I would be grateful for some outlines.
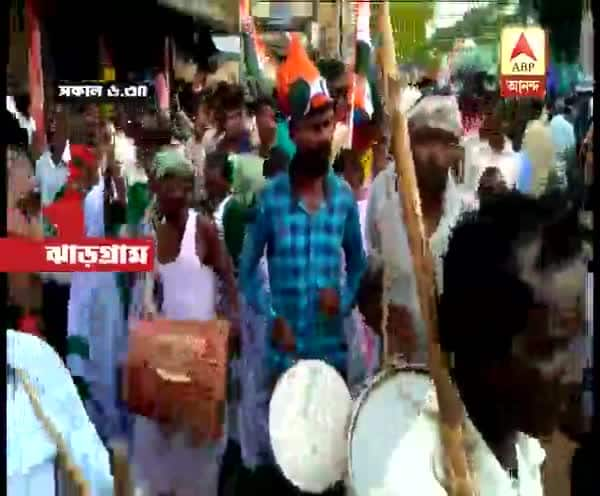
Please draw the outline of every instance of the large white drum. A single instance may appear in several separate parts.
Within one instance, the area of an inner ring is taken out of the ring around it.
[[[270,402],[269,415],[269,429],[274,457],[285,477],[302,491],[317,494],[323,492],[346,476],[347,466],[347,428],[352,410],[352,403],[350,393],[342,377],[334,368],[322,361],[316,360],[301,360],[279,378]]]
[[[370,496],[383,490],[386,474],[394,468],[388,467],[392,453],[420,415],[433,388],[433,384],[424,367],[416,366],[397,367],[386,369],[375,376],[355,401],[348,431],[348,463],[349,479],[354,496]]]

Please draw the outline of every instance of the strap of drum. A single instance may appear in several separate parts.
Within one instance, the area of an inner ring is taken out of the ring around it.
[[[383,343],[382,362],[382,367],[400,366],[405,360],[400,356],[391,356],[389,345],[388,325],[390,304],[391,299],[390,295],[393,279],[392,271],[385,256],[382,257],[383,265],[383,276],[381,299],[382,316],[381,325],[381,334]],[[394,195],[397,191],[397,182],[396,173],[392,176],[388,176],[386,183],[386,196]]]

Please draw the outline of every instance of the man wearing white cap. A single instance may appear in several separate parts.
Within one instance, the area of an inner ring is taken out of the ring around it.
[[[376,178],[372,185],[366,216],[366,227],[367,247],[370,263],[368,272],[362,284],[359,305],[367,321],[375,331],[379,329],[381,321],[381,307],[382,273],[384,264],[389,270],[392,266],[388,329],[394,329],[394,335],[390,336],[390,352],[402,354],[411,361],[425,363],[426,337],[425,328],[419,314],[416,287],[416,281],[406,233],[401,213],[395,165],[391,163]],[[475,206],[475,201],[458,189],[452,170],[462,130],[460,115],[456,98],[452,96],[431,95],[423,98],[409,109],[405,109],[408,117],[411,147],[415,166],[425,227],[435,261],[438,289],[441,293],[441,261],[447,245],[450,231],[462,213]]]

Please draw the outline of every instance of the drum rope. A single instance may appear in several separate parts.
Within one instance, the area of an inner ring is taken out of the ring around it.
[[[16,376],[21,382],[33,408],[34,413],[56,446],[59,455],[59,459],[63,464],[68,475],[77,488],[78,496],[90,496],[91,494],[89,486],[81,470],[74,461],[63,435],[56,427],[49,417],[45,414],[38,396],[38,394],[30,380],[27,372],[22,369],[15,368]]]
[[[390,361],[388,328],[390,297],[390,292],[392,281],[391,273],[384,259],[384,267],[382,276],[383,280],[383,289],[381,299],[382,316],[381,323],[381,333],[383,341],[383,366],[387,365]]]

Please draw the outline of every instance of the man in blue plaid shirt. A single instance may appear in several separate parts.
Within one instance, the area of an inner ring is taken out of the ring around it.
[[[347,348],[342,322],[353,308],[366,263],[356,202],[348,185],[331,170],[329,161],[334,127],[334,110],[324,82],[307,82],[299,78],[290,88],[290,134],[297,148],[287,173],[281,173],[272,179],[263,192],[257,206],[255,221],[247,233],[241,259],[240,284],[247,302],[269,319],[272,339],[269,346],[268,361],[271,377],[275,379],[298,359],[321,359],[333,366],[345,377]],[[265,249],[268,263],[270,295],[261,289],[258,268]]]

